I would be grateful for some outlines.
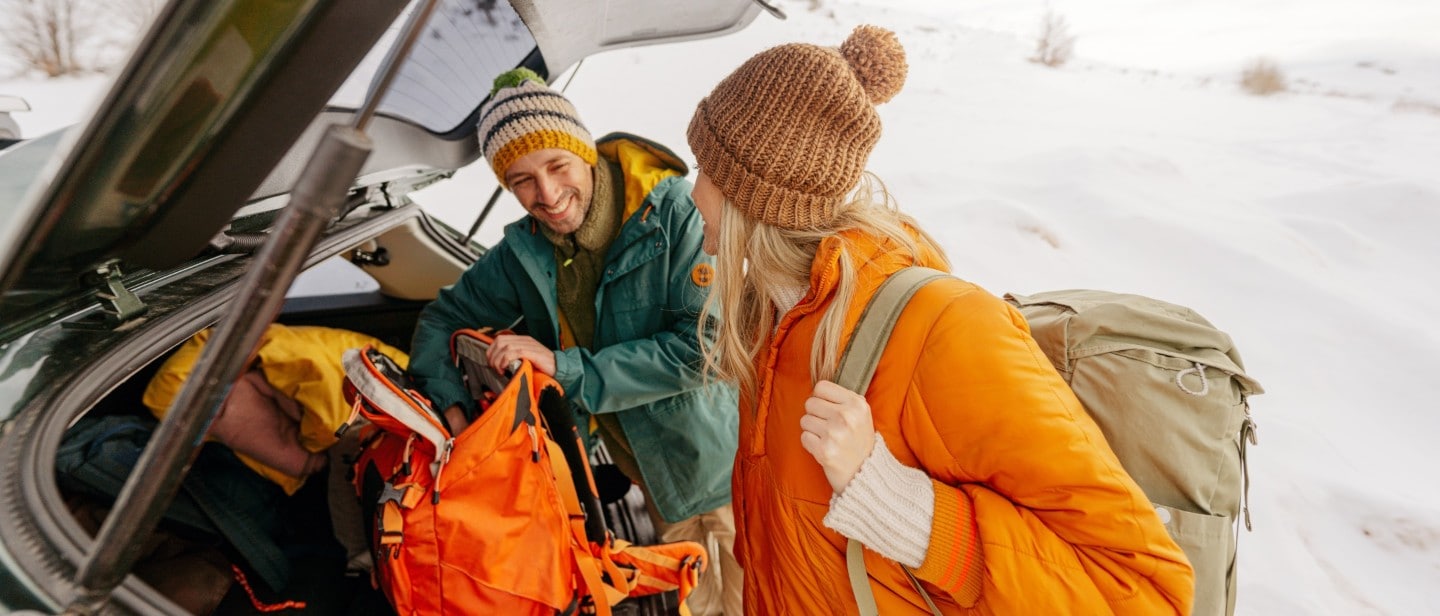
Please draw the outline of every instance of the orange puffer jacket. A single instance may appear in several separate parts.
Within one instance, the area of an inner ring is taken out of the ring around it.
[[[1193,594],[1193,571],[1134,481],[1126,474],[1097,427],[1033,341],[1023,317],[1004,302],[972,284],[948,277],[920,289],[899,319],[868,391],[875,427],[900,463],[927,471],[935,484],[935,520],[924,564],[914,572],[945,614],[1188,614]],[[913,262],[909,257],[854,233],[825,240],[813,264],[810,291],[780,322],[767,350],[762,354],[759,392],[742,398],[740,444],[733,481],[738,554],[746,572],[746,614],[857,614],[845,567],[846,538],[823,526],[832,492],[820,466],[801,446],[800,416],[813,385],[808,370],[811,345],[819,320],[834,297],[840,250],[849,250],[859,268],[859,285],[847,317],[847,332],[853,331],[861,310],[884,278]],[[882,615],[930,613],[897,564],[865,550],[872,585]],[[944,268],[934,255],[918,264]]]

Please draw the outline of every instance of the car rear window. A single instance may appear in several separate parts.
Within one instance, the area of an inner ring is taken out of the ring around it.
[[[509,3],[492,0],[445,0],[432,14],[425,29],[379,107],[379,113],[408,121],[440,134],[448,133],[457,128],[486,97],[495,76],[520,64],[537,47],[534,38]],[[398,34],[414,4],[400,17],[330,101],[332,105],[356,109],[363,103],[371,82],[390,47],[397,42]]]

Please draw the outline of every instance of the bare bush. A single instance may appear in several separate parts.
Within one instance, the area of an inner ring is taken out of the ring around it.
[[[119,24],[123,24],[126,28],[137,35],[147,30],[162,7],[166,0],[110,0],[104,4],[108,11]]]
[[[1286,79],[1276,63],[1266,58],[1259,58],[1252,61],[1242,72],[1240,82],[1242,89],[1251,94],[1259,96],[1266,96],[1286,91],[1287,87]]]
[[[1408,112],[1423,113],[1440,116],[1440,104],[1417,99],[1405,98],[1399,98],[1392,106],[1392,110],[1402,112]]]
[[[1070,34],[1066,20],[1052,10],[1047,10],[1042,21],[1041,31],[1036,41],[1036,51],[1028,60],[1050,67],[1058,67],[1070,60],[1073,54],[1076,37]]]
[[[90,39],[91,46],[85,50],[93,71],[108,72],[120,68],[150,28],[167,0],[85,0],[93,5],[104,25],[102,34]]]
[[[76,51],[93,32],[90,6],[85,6],[84,0],[2,0],[0,10],[7,14],[8,20],[0,31],[4,44],[25,68],[39,71],[50,77],[85,72],[89,68]]]

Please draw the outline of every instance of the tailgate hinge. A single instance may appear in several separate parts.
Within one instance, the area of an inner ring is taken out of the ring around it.
[[[124,285],[123,275],[118,258],[100,265],[89,277],[98,288],[95,292],[95,297],[101,302],[102,314],[81,320],[65,323],[65,326],[80,329],[117,329],[130,324],[148,313],[149,307]]]

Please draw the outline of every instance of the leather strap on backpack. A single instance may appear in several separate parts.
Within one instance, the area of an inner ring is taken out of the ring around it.
[[[938,278],[948,277],[946,273],[929,268],[914,266],[899,271],[884,281],[866,306],[841,359],[835,382],[846,389],[865,395],[897,319],[915,293],[926,284]],[[847,548],[847,567],[853,592],[861,616],[878,616],[879,612],[864,561],[862,545],[851,538]],[[902,569],[916,590],[935,616],[942,614],[909,569],[902,565]]]

